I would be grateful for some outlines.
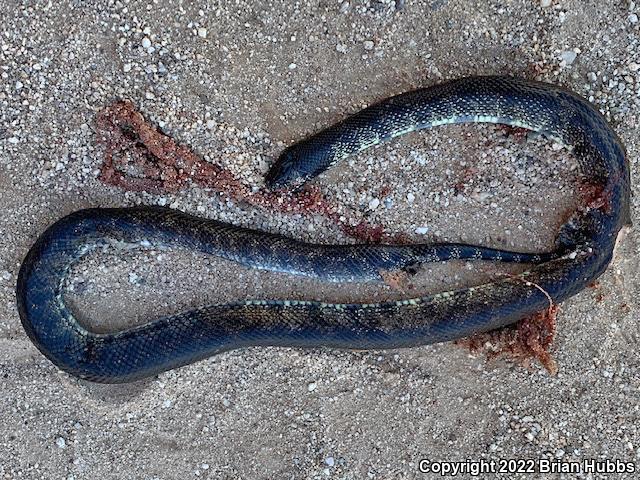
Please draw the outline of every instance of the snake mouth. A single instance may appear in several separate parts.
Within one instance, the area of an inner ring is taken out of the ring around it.
[[[304,186],[306,179],[299,174],[290,178],[285,178],[275,175],[271,178],[265,177],[265,186],[268,190],[275,191],[288,190],[286,191],[297,192]]]

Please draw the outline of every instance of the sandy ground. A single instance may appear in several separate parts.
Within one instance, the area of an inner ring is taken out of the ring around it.
[[[130,99],[149,121],[209,162],[226,167],[248,185],[261,187],[263,174],[282,148],[370,103],[396,93],[470,74],[506,73],[563,84],[591,99],[606,115],[626,145],[634,179],[640,145],[640,6],[630,1],[447,0],[166,2],[99,1],[23,2],[0,0],[0,205],[0,387],[0,477],[5,478],[86,479],[281,478],[393,479],[440,478],[418,470],[422,459],[449,461],[532,458],[566,462],[592,459],[640,463],[640,364],[638,360],[638,240],[633,230],[596,288],[588,289],[562,305],[553,353],[560,370],[555,377],[536,364],[527,369],[503,359],[487,362],[450,343],[398,351],[358,352],[256,348],[231,352],[131,385],[107,386],[82,382],[57,370],[35,349],[22,330],[15,306],[14,285],[21,260],[40,231],[63,215],[81,207],[162,204],[200,215],[319,242],[353,241],[322,215],[288,215],[248,206],[193,183],[173,193],[126,192],[98,180],[105,152],[96,132],[96,113],[116,100]],[[575,204],[575,163],[563,150],[540,139],[518,136],[493,126],[457,126],[416,134],[368,151],[335,168],[314,182],[349,224],[365,220],[414,241],[454,240],[530,250],[549,249],[561,219]],[[391,287],[328,287],[311,281],[244,270],[188,252],[144,251],[93,255],[76,267],[69,281],[71,299],[97,329],[118,328],[191,305],[240,298],[371,299],[398,296]],[[436,291],[495,278],[497,266],[463,263],[429,266],[415,290]],[[522,478],[638,478],[632,474],[607,475],[521,474]]]

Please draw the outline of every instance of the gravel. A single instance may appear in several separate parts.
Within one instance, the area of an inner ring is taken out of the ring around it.
[[[209,162],[224,166],[248,186],[262,187],[264,172],[284,147],[376,101],[407,90],[470,74],[505,73],[562,84],[590,99],[607,117],[625,143],[635,179],[640,138],[640,6],[635,2],[586,2],[579,0],[397,1],[191,2],[65,1],[34,4],[0,1],[4,14],[0,45],[0,273],[0,381],[4,390],[0,410],[0,478],[126,479],[239,478],[431,478],[419,472],[420,459],[445,460],[526,458],[577,461],[592,458],[640,462],[638,328],[638,242],[633,230],[622,244],[615,262],[596,285],[561,305],[554,355],[560,372],[551,377],[538,364],[526,368],[503,359],[488,361],[451,344],[378,352],[252,348],[234,351],[131,385],[105,386],[81,382],[57,370],[27,339],[16,311],[14,289],[21,259],[43,229],[62,215],[87,206],[167,205],[195,214],[317,242],[353,242],[335,223],[321,216],[288,215],[245,206],[196,185],[169,193],[128,192],[103,184],[98,178],[105,152],[96,135],[96,114],[117,99],[130,99],[150,122]],[[558,225],[576,205],[576,166],[571,154],[539,137],[492,126],[449,126],[410,135],[367,151],[331,169],[314,183],[347,224],[367,221],[411,241],[461,241],[530,250],[550,248]],[[89,324],[107,331],[196,304],[259,297],[344,299],[401,298],[404,294],[391,287],[335,286],[245,269],[186,251],[124,252],[109,248],[78,263],[68,280],[69,296]],[[457,262],[425,268],[415,290],[436,291],[490,280],[505,271],[487,263]],[[636,190],[633,200],[635,217],[640,196]],[[577,478],[606,478],[582,473]]]

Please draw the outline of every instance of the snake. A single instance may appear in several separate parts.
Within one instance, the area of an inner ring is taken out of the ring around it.
[[[282,235],[236,226],[163,207],[90,208],[76,211],[56,221],[39,236],[21,263],[16,290],[18,312],[27,335],[45,357],[71,375],[93,382],[120,383],[146,378],[229,350],[254,346],[351,349],[395,349],[444,342],[503,327],[544,310],[580,292],[604,272],[612,260],[619,232],[631,225],[629,165],[623,145],[603,115],[590,102],[570,90],[552,84],[506,76],[475,76],[456,79],[386,98],[283,150],[266,175],[264,187],[275,191],[297,188],[347,157],[372,146],[410,132],[446,124],[473,123],[503,124],[531,130],[566,147],[576,157],[583,194],[580,204],[559,229],[552,251],[532,254],[458,243],[408,244],[323,244],[305,243]],[[475,286],[401,300],[358,303],[261,299],[193,307],[186,311],[155,318],[137,326],[105,333],[87,327],[65,300],[65,280],[72,266],[90,252],[115,243],[141,248],[182,247],[221,257],[248,267],[308,276],[330,282],[384,282],[381,271],[408,271],[418,265],[455,259],[475,259],[525,263],[525,271]]]

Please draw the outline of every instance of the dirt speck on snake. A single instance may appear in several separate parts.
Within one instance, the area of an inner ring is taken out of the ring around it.
[[[604,112],[627,147],[634,182],[640,145],[640,4],[636,2],[585,2],[577,0],[406,1],[376,0],[273,2],[193,2],[65,1],[33,4],[0,0],[4,16],[0,44],[0,353],[0,418],[0,478],[127,479],[239,478],[380,479],[432,478],[419,472],[420,459],[455,461],[524,458],[581,461],[589,457],[640,463],[638,332],[638,241],[633,229],[621,246],[617,259],[596,285],[561,305],[553,353],[560,372],[552,377],[538,364],[526,369],[501,359],[489,362],[451,344],[392,351],[366,352],[256,348],[230,352],[134,385],[106,386],[81,382],[58,371],[34,348],[22,330],[15,306],[14,288],[20,261],[39,233],[60,216],[82,207],[158,204],[229,222],[325,243],[354,241],[335,223],[382,225],[387,233],[413,241],[460,241],[531,250],[548,249],[558,226],[576,204],[575,161],[562,148],[538,138],[495,126],[453,126],[417,133],[366,151],[318,178],[314,187],[335,207],[336,217],[276,212],[242,203],[197,182],[172,192],[131,192],[108,185],[99,177],[106,150],[98,137],[97,114],[117,100],[129,99],[152,124],[210,164],[224,167],[248,188],[261,186],[266,169],[284,147],[370,103],[407,90],[470,74],[510,74],[562,84],[590,99]],[[68,283],[72,300],[98,329],[120,328],[194,304],[256,297],[329,298],[343,301],[401,297],[402,293],[389,286],[325,286],[312,281],[242,269],[228,263],[182,251],[144,251],[95,254],[76,266]],[[414,289],[433,291],[488,281],[505,271],[490,264],[459,263],[428,266],[415,280]],[[577,478],[606,478],[582,472]],[[634,218],[640,195],[634,192]],[[498,478],[530,478],[505,474]]]

